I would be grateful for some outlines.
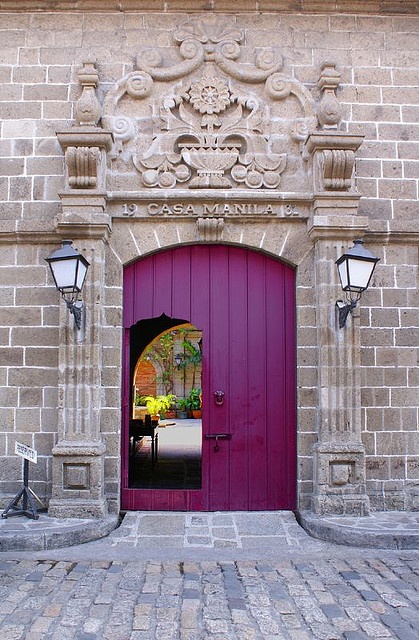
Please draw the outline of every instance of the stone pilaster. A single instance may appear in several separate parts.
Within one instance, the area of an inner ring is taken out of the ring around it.
[[[78,251],[84,255],[90,264],[82,294],[85,312],[81,329],[77,331],[63,304],[61,308],[59,362],[59,412],[58,439],[53,451],[53,483],[49,514],[56,517],[103,517],[108,513],[104,492],[104,459],[105,447],[100,434],[103,308],[101,301],[104,288],[105,243],[110,231],[110,218],[106,210],[105,190],[106,154],[111,148],[112,134],[97,126],[100,116],[100,108],[95,95],[97,73],[93,63],[86,63],[79,74],[82,93],[74,111],[79,125],[57,135],[65,154],[65,190],[61,193],[62,209],[56,220],[56,228],[61,237],[72,238]]]
[[[105,244],[110,226],[105,209],[105,200],[94,193],[91,197],[85,195],[62,197],[62,212],[56,222],[58,232],[64,237],[71,237],[80,253],[84,255],[90,264],[82,295],[85,308],[85,317],[80,331],[76,330],[65,307],[61,305],[59,363],[59,410],[58,441],[53,450],[53,484],[49,512],[53,517],[101,517],[108,513],[104,493],[104,458],[105,448],[100,433],[102,350],[102,298],[104,287]]]
[[[102,351],[102,306],[101,301],[104,277],[104,239],[102,226],[98,231],[99,238],[94,236],[94,224],[89,227],[84,224],[75,240],[75,246],[86,257],[90,264],[82,296],[85,307],[85,317],[81,330],[77,332],[65,306],[61,305],[59,363],[59,408],[58,441],[53,450],[53,484],[49,512],[53,517],[101,517],[108,513],[104,493],[104,459],[105,447],[102,441],[100,430]],[[66,230],[65,236],[68,231],[66,224],[58,222],[58,231]],[[71,227],[74,235],[75,224]],[[80,237],[82,233],[90,237]]]
[[[309,233],[315,244],[315,276],[317,324],[318,365],[317,442],[314,446],[314,494],[312,500],[312,510],[318,514],[349,514],[366,515],[369,511],[369,502],[365,487],[365,468],[364,449],[361,439],[361,428],[360,343],[359,321],[356,308],[343,330],[339,328],[335,302],[341,294],[335,262],[355,237],[363,234],[368,220],[357,216],[351,206],[355,204],[350,198],[345,209],[341,199],[330,197],[327,201],[323,198],[315,204],[315,211],[309,227]]]
[[[343,330],[339,328],[335,302],[341,296],[335,261],[352,242],[353,238],[363,234],[367,219],[346,214],[329,215],[316,208],[320,221],[314,215],[308,232],[315,243],[315,279],[317,322],[318,374],[319,385],[317,409],[317,424],[318,440],[314,447],[314,492],[311,509],[318,514],[347,514],[368,515],[369,503],[365,488],[365,457],[361,437],[360,364],[360,342],[359,319],[356,308]],[[332,200],[327,205],[333,206]]]
[[[310,134],[306,144],[306,150],[311,164],[313,184],[316,194],[308,231],[315,248],[315,277],[318,359],[318,381],[317,424],[318,440],[314,447],[314,492],[312,500],[312,509],[317,515],[334,514],[348,514],[367,515],[369,511],[369,501],[365,487],[365,456],[361,438],[360,368],[360,336],[358,312],[356,308],[343,329],[339,329],[336,304],[342,293],[340,288],[335,261],[352,242],[355,237],[363,236],[369,220],[358,215],[359,196],[353,189],[353,173],[355,153],[362,141],[362,137],[336,132],[323,132]]]

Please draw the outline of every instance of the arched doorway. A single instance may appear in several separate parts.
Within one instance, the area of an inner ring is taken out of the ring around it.
[[[140,260],[126,267],[124,273],[124,359],[122,437],[122,509],[209,510],[266,510],[295,508],[296,494],[295,321],[294,271],[290,266],[258,252],[240,247],[223,245],[193,245],[166,250]],[[129,486],[129,422],[132,415],[132,371],[144,321],[148,325],[160,322],[156,335],[166,328],[188,322],[202,331],[202,485],[200,489],[138,489]]]

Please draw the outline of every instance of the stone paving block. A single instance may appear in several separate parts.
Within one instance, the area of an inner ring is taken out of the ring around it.
[[[339,606],[335,604],[327,604],[319,606],[327,618],[339,618],[346,617],[346,614],[344,610]]]
[[[211,519],[212,526],[215,527],[230,526],[234,525],[235,520],[233,516],[229,514],[214,514]]]
[[[195,546],[208,546],[208,547],[212,546],[212,541],[210,537],[198,536],[193,535],[190,535],[186,536],[186,541],[188,545]]]
[[[223,548],[230,549],[234,549],[238,547],[239,546],[237,542],[233,540],[226,540],[214,539],[213,545],[214,547],[219,549]]]
[[[375,592],[374,591],[364,590],[359,590],[359,592],[364,600],[368,601],[368,602],[381,600],[380,596]]]
[[[375,638],[391,638],[391,632],[385,626],[378,622],[372,621],[368,621],[366,622],[362,622],[361,625],[362,629],[366,631],[369,636]]]
[[[165,515],[154,515],[145,515],[141,517],[138,525],[137,534],[138,536],[149,535],[159,536],[168,535],[183,535],[184,531],[184,517],[171,514]]]
[[[217,638],[232,640],[280,638],[287,640],[311,640],[396,638],[400,640],[413,640],[418,625],[419,611],[414,599],[418,594],[415,581],[411,584],[412,602],[405,597],[406,591],[395,578],[396,567],[411,572],[419,567],[416,553],[405,556],[398,552],[368,552],[376,556],[373,562],[362,562],[357,555],[339,547],[333,547],[329,554],[290,554],[286,557],[263,558],[260,562],[234,557],[238,550],[230,551],[223,561],[205,558],[202,548],[192,552],[193,560],[176,560],[177,550],[171,551],[171,560],[121,561],[115,557],[107,561],[62,563],[55,572],[56,563],[41,563],[33,559],[8,564],[0,574],[0,608],[7,603],[1,596],[6,586],[12,613],[27,597],[30,606],[18,620],[27,635],[32,625],[34,634],[50,621],[51,640],[73,640],[81,634],[91,633],[97,636],[97,640],[170,639]],[[372,590],[375,599],[369,599],[369,588],[364,593],[354,587],[358,583],[378,584],[381,593],[389,595],[388,603]],[[341,572],[357,574],[358,580],[346,581]],[[44,575],[40,581],[31,581],[26,578],[37,572]],[[56,634],[56,627],[61,629],[61,635]]]
[[[240,533],[240,537],[243,549],[253,549],[257,548],[271,552],[277,551],[282,548],[286,549],[287,543],[285,538],[280,538],[277,536],[265,536],[245,535],[242,533]]]
[[[229,527],[213,526],[211,529],[212,535],[216,538],[220,538],[234,540],[236,539],[236,533],[234,528],[233,527]]]

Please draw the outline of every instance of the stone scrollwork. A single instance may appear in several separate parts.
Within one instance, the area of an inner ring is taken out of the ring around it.
[[[165,101],[160,115],[164,123],[164,133],[157,134],[145,155],[135,155],[133,159],[134,165],[142,174],[143,185],[150,187],[172,188],[178,183],[188,182],[188,188],[229,188],[240,185],[253,189],[261,187],[274,188],[279,185],[281,175],[286,165],[286,153],[274,153],[262,132],[264,128],[264,111],[256,96],[251,96],[232,91],[226,81],[214,76],[204,76],[191,84],[181,95]]]
[[[299,180],[301,189],[307,189],[305,171],[301,168],[295,169],[298,163],[302,166],[301,145],[317,124],[314,101],[309,91],[294,78],[283,73],[283,60],[277,49],[264,47],[243,56],[245,32],[225,19],[207,19],[191,18],[172,33],[177,48],[177,61],[170,60],[171,51],[162,52],[152,47],[141,49],[136,58],[136,68],[115,83],[104,98],[102,125],[113,133],[115,141],[111,156],[120,173],[130,174],[132,188],[136,188],[132,176],[132,166],[141,175],[141,186],[150,189],[174,189],[177,185],[190,189],[275,189],[283,185],[283,176],[289,164],[293,167],[293,181]]]

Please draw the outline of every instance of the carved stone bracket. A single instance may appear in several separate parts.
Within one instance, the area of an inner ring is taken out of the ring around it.
[[[330,131],[326,133],[314,133],[310,134],[305,144],[305,152],[311,160],[312,177],[314,190],[318,192],[325,191],[352,191],[354,187],[354,174],[355,152],[360,146],[363,140],[363,136]]]
[[[201,241],[206,242],[219,242],[222,240],[224,227],[225,223],[223,218],[205,218],[199,217],[197,223],[198,233]]]
[[[97,187],[98,172],[98,168],[100,151],[98,147],[77,147],[71,146],[66,149],[65,154],[65,159],[68,172],[68,184],[70,188],[93,188]]]
[[[84,63],[78,74],[79,81],[82,87],[82,93],[74,108],[74,113],[77,124],[68,131],[57,132],[58,139],[65,153],[66,177],[66,191],[79,190],[104,190],[106,173],[106,152],[112,148],[113,136],[110,131],[105,131],[97,125],[101,116],[101,108],[96,95],[96,89],[99,83],[99,78],[95,63],[90,61]]]
[[[98,127],[75,127],[69,131],[63,132],[57,132],[58,139],[65,153],[66,173],[66,190],[101,190],[105,189],[106,165],[106,152],[112,148],[113,134]]]

